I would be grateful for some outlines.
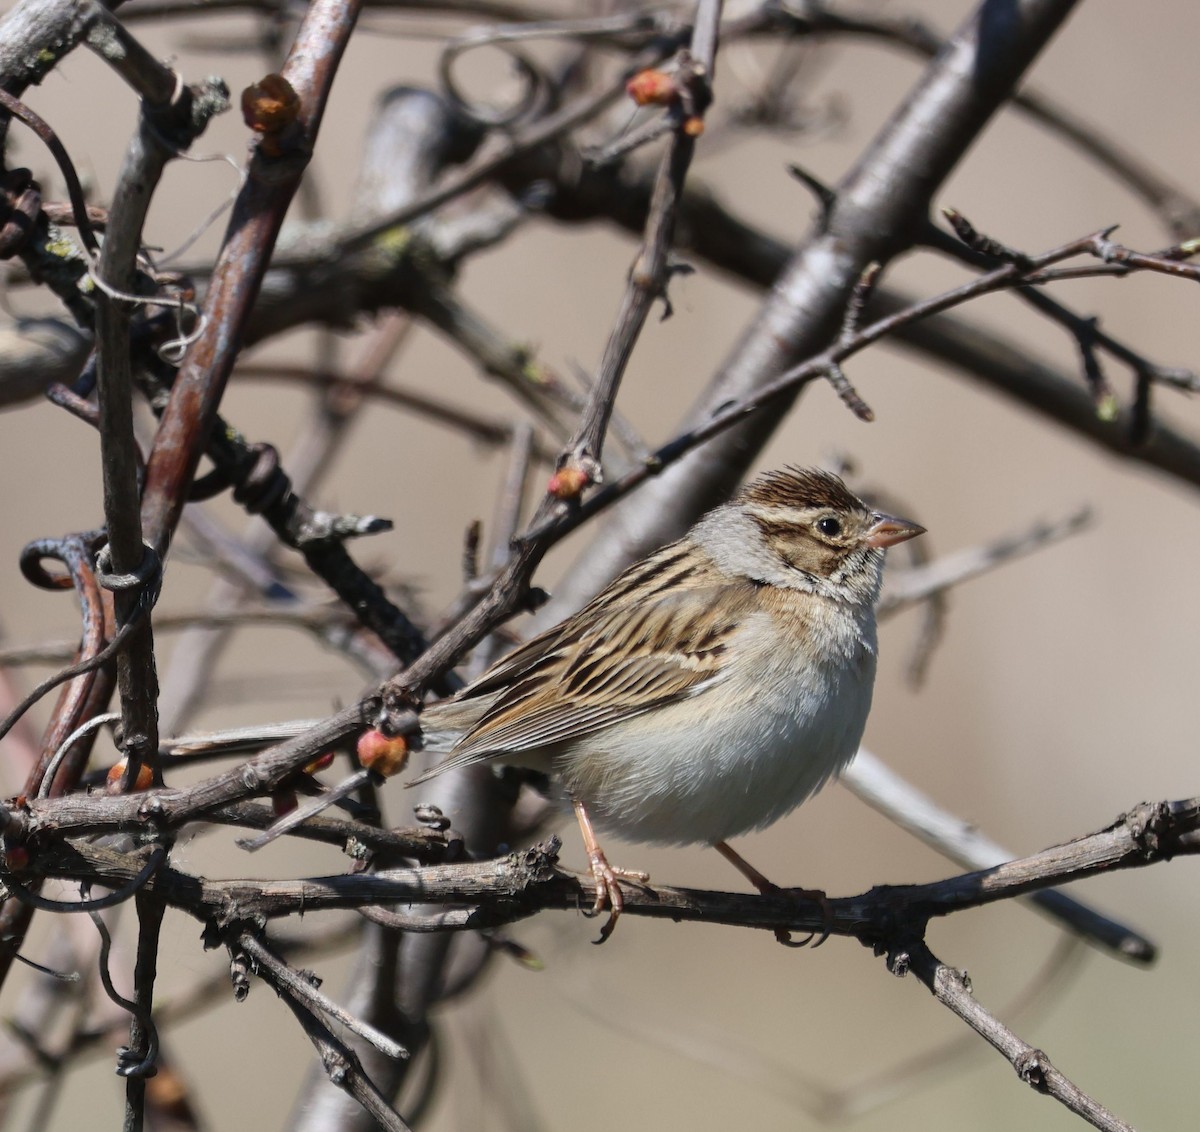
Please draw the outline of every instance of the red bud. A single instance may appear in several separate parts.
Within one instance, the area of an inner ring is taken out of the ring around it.
[[[110,794],[119,794],[121,790],[121,782],[126,772],[127,764],[126,759],[121,759],[111,767],[107,775],[105,790]],[[153,784],[153,773],[150,767],[144,763],[139,766],[136,780],[131,788],[131,792],[140,792],[150,789]]]
[[[408,761],[408,744],[402,736],[388,737],[378,730],[374,729],[364,733],[357,742],[357,754],[360,764],[386,778],[399,773]]]
[[[639,72],[629,79],[626,85],[626,92],[638,106],[657,105],[668,105],[678,97],[678,87],[671,76],[657,69],[647,69]]]
[[[264,136],[260,148],[270,156],[279,156],[282,150],[277,137],[297,120],[301,106],[299,97],[288,81],[279,74],[268,74],[259,82],[248,87],[242,92],[241,105],[244,120],[249,129]]]
[[[585,470],[576,465],[566,465],[553,474],[549,482],[547,489],[550,494],[561,500],[576,499],[591,482],[591,478]]]
[[[332,765],[335,757],[334,752],[325,752],[307,764],[303,768],[305,773],[309,774],[313,774],[325,769]]]

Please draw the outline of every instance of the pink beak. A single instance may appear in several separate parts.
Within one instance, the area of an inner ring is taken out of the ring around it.
[[[875,548],[887,548],[908,540],[925,532],[925,528],[908,520],[882,514],[876,514],[875,521],[869,529],[865,542],[869,546]]]

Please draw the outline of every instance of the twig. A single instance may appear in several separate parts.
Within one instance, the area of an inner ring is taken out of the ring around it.
[[[138,894],[136,903],[138,918],[138,942],[134,976],[135,1004],[130,1024],[128,1045],[119,1051],[118,1074],[126,1078],[126,1100],[124,1132],[142,1132],[145,1116],[147,1078],[155,1074],[159,1043],[157,1031],[152,1019],[152,1013],[161,927],[166,905],[143,892]]]
[[[106,709],[113,690],[113,679],[102,663],[90,664],[102,650],[105,631],[105,614],[93,563],[95,536],[78,535],[59,540],[38,540],[28,545],[21,554],[20,570],[32,584],[50,590],[74,587],[79,598],[83,617],[80,657],[91,670],[70,680],[59,695],[36,762],[26,777],[25,794],[37,793],[55,752],[77,726]],[[0,910],[0,937],[8,942],[0,951],[0,984],[6,979],[32,922],[33,906],[19,901],[7,901]],[[76,788],[88,759],[95,732],[91,732],[75,744],[50,786],[50,796],[61,796]],[[67,568],[66,577],[47,571],[43,563],[46,559],[61,561]]]
[[[9,1097],[23,1087],[46,1078],[47,1070],[52,1074],[89,1061],[105,1050],[115,1032],[126,1027],[127,1012],[122,1008],[119,1015],[112,1011],[105,1017],[92,1017],[86,1026],[78,1027],[57,1050],[31,1049],[29,1054],[36,1059],[36,1064],[16,1060],[9,1052],[0,1066],[0,1097]],[[225,972],[200,979],[159,1001],[155,1009],[155,1017],[161,1030],[197,1017],[209,1010],[220,1008],[227,999],[228,977]],[[320,955],[345,948],[356,939],[361,930],[353,922],[315,935],[306,930],[305,938],[276,938],[275,949],[287,957]],[[27,1036],[24,1023],[18,1023],[16,1035],[27,1049],[32,1043],[32,1035]],[[44,1122],[33,1127],[44,1127]]]
[[[880,759],[863,747],[842,774],[841,781],[852,793],[899,826],[960,866],[975,869],[986,869],[1012,859],[1012,854],[967,822],[942,809],[925,794],[902,779]],[[1035,892],[1028,901],[1079,937],[1129,961],[1147,965],[1157,959],[1157,946],[1136,930],[1110,918],[1058,890]]]
[[[408,338],[412,323],[405,317],[394,315],[385,319],[370,338],[364,356],[351,368],[346,389],[327,389],[309,433],[301,438],[292,468],[293,493],[303,496],[318,484],[346,433],[348,424],[362,404],[365,391],[378,389],[387,364]],[[253,522],[243,544],[224,537],[223,530],[194,508],[184,514],[183,521],[195,533],[198,527],[211,527],[213,535],[206,540],[220,562],[232,556],[249,566],[253,574],[236,579],[218,578],[208,599],[209,607],[235,614],[244,609],[247,596],[257,591],[265,599],[281,604],[292,596],[279,582],[278,573],[265,556],[275,545],[275,531]],[[230,637],[230,633],[196,631],[182,639],[168,671],[164,688],[165,713],[171,726],[178,727],[198,702],[217,658]],[[382,646],[369,650],[380,655],[370,667],[376,678],[391,667],[392,658]],[[350,639],[361,653],[365,634],[356,633]]]
[[[1106,1130],[1126,1127],[1051,1068],[1047,1062],[969,1000],[961,978],[946,983],[948,973],[927,956],[923,936],[927,919],[1118,868],[1141,867],[1182,854],[1200,852],[1200,798],[1138,807],[1105,830],[1021,860],[933,884],[877,888],[857,897],[836,899],[810,911],[788,893],[747,896],[645,886],[632,887],[626,895],[627,912],[797,931],[820,927],[856,937],[889,954],[894,971],[910,965],[930,988],[1011,1058],[1026,1078]],[[388,869],[373,873],[295,882],[209,881],[163,867],[150,883],[153,896],[206,920],[275,917],[327,908],[392,903],[459,903],[475,907],[472,914],[442,917],[439,928],[489,926],[526,915],[538,907],[576,907],[588,897],[592,882],[567,877],[553,869],[557,843],[551,843],[502,860],[420,869]],[[69,845],[48,846],[33,863],[42,873],[113,884],[126,877],[134,863],[125,855],[84,843]]]
[[[0,87],[0,107],[29,127],[50,151],[59,167],[65,182],[73,210],[78,222],[77,229],[89,257],[95,260],[99,256],[100,248],[94,232],[91,227],[84,196],[74,165],[57,135],[43,119],[13,95]]]
[[[7,734],[29,708],[55,687],[81,676],[98,670],[121,652],[138,622],[129,622],[106,646],[97,653],[59,671],[36,686],[0,723],[0,738]]]
[[[290,831],[292,836],[324,842],[341,847],[352,856],[364,850],[393,857],[414,858],[428,863],[449,862],[460,858],[464,849],[461,840],[451,834],[426,827],[411,829],[384,829],[359,821],[321,815],[311,816],[300,826]],[[241,802],[212,811],[206,818],[213,823],[257,829],[268,829],[278,818],[268,806],[250,802]]]
[[[299,828],[331,806],[339,802],[368,785],[377,789],[383,782],[383,777],[368,768],[360,768],[333,787],[323,791],[276,820],[256,837],[237,839],[237,846],[248,852],[255,852],[281,837]]]
[[[306,631],[328,641],[338,637],[339,631],[356,624],[353,618],[339,609],[324,603],[314,602],[297,608],[286,606],[264,608],[257,606],[234,609],[161,614],[154,622],[159,633],[185,630],[193,628],[212,629],[247,627],[257,625],[290,627]],[[11,646],[0,649],[0,667],[17,667],[35,664],[56,664],[69,660],[76,651],[76,644],[68,640],[56,640],[36,644]]]
[[[1099,416],[1110,421],[1115,416],[1115,399],[1102,374],[1096,354],[1097,349],[1102,349],[1131,370],[1140,383],[1152,381],[1191,391],[1200,388],[1200,377],[1193,371],[1158,365],[1100,329],[1096,318],[1079,315],[1064,304],[1031,285],[1014,288],[1015,293],[1037,310],[1063,325],[1077,341],[1082,356],[1085,372]],[[932,228],[929,233],[929,245],[963,262],[990,267],[997,262],[1028,263],[1028,257],[980,235],[955,210],[944,210],[966,247]],[[1122,253],[1106,251],[1119,266]],[[1146,432],[1144,420],[1139,423],[1138,432]],[[1141,409],[1148,416],[1148,399]],[[1153,259],[1167,258],[1161,254]]]
[[[528,540],[544,539],[552,528],[562,533],[579,525],[599,510],[603,509],[705,442],[753,416],[757,410],[795,392],[801,386],[828,373],[831,368],[875,342],[896,332],[900,327],[950,309],[988,293],[1023,284],[1031,278],[1044,275],[1048,266],[1082,254],[1103,255],[1107,242],[1102,231],[1071,241],[1030,260],[1034,268],[1030,272],[1009,263],[964,284],[884,317],[759,386],[755,393],[740,400],[725,401],[708,419],[663,445],[640,467],[595,493],[570,512],[539,522],[521,538]]]
[[[982,1047],[964,1042],[957,1033],[949,1040],[905,1056],[885,1069],[865,1074],[846,1083],[833,1084],[819,1070],[807,1071],[781,1051],[765,1050],[725,1026],[697,1017],[663,1019],[643,1013],[635,1015],[601,992],[599,980],[574,974],[570,980],[560,980],[559,992],[584,1016],[594,1018],[611,1030],[703,1066],[724,1077],[740,1078],[758,1093],[766,1091],[812,1117],[819,1126],[844,1124],[930,1087],[934,1079],[946,1079],[963,1070],[966,1062],[986,1056]],[[1001,1013],[1010,1024],[1029,1015],[1047,1016],[1052,996],[1061,996],[1070,978],[1078,972],[1086,949],[1076,937],[1063,935],[1049,958]]]
[[[897,327],[893,341],[988,386],[1110,452],[1160,470],[1193,486],[1200,484],[1200,446],[1159,420],[1152,430],[1099,420],[1089,398],[1080,395],[1078,382],[1033,356],[1023,344],[973,320],[946,312]],[[731,214],[709,192],[690,186],[681,201],[681,235],[687,236],[682,250],[760,288],[770,288],[786,268],[791,248]],[[551,213],[572,223],[601,216],[631,232],[641,232],[650,195],[650,178],[632,176],[622,179],[619,191],[605,177],[590,175],[586,167],[576,176],[555,179]],[[603,564],[576,583],[567,582],[555,604],[556,611],[578,606],[583,585],[591,596],[598,577],[605,579],[626,563],[622,560]],[[666,507],[646,507],[659,518],[660,528],[643,534],[635,544],[625,535],[631,554],[664,543],[680,531],[678,526],[661,524],[664,517],[678,515],[678,503]],[[879,289],[872,304],[876,315],[908,309],[916,300],[909,294],[892,289]],[[1154,377],[1157,382],[1188,385],[1188,372],[1154,364]],[[517,185],[524,176],[543,175],[541,165],[528,169],[514,168],[511,175]],[[694,504],[698,509],[707,502],[701,495]],[[1135,401],[1133,415],[1146,406]]]
[[[586,483],[599,481],[604,437],[617,392],[636,341],[656,299],[665,301],[669,275],[668,258],[680,199],[695,147],[696,130],[684,122],[681,110],[676,113],[675,129],[659,167],[649,206],[643,243],[632,267],[613,330],[608,338],[591,394],[576,431],[564,449],[559,468],[577,468]],[[692,114],[687,121],[701,123],[711,97],[711,85],[714,71],[721,0],[697,0],[691,50],[679,62],[677,83],[691,91]]]
[[[325,1016],[363,1038],[388,1057],[404,1058],[409,1055],[402,1045],[344,1009],[318,989],[320,980],[295,971],[256,935],[250,932],[240,932],[236,946],[248,954],[257,973],[269,972],[262,977],[269,979],[279,994],[285,992],[304,1003],[306,1007]]]
[[[417,655],[425,645],[422,634],[409,617],[352,558],[343,545],[346,539],[390,529],[391,521],[377,516],[341,516],[316,510],[294,490],[293,482],[281,466],[278,451],[268,443],[249,444],[234,430],[224,427],[214,429],[206,449],[216,468],[199,483],[207,494],[233,485],[235,498],[252,514],[260,514],[284,543],[300,551],[309,567],[354,611],[360,622],[375,632],[398,659],[405,660]],[[152,482],[152,469],[147,472],[148,484]]]
[[[946,1006],[1007,1058],[1022,1080],[1036,1091],[1050,1096],[1097,1128],[1110,1132],[1134,1132],[1132,1126],[1119,1119],[1086,1094],[1054,1067],[1045,1053],[1027,1044],[979,1004],[972,994],[970,982],[965,972],[951,968],[936,958],[923,941],[915,941],[889,954],[889,966],[897,975],[911,972]]]
[[[218,808],[260,793],[270,793],[284,780],[343,739],[364,727],[373,701],[369,700],[351,705],[293,739],[287,740],[237,767],[184,789],[157,789],[130,796],[107,796],[97,809],[101,796],[70,795],[45,801],[31,800],[29,813],[8,812],[10,829],[15,833],[22,827],[31,832],[46,820],[59,836],[118,830],[172,829]],[[416,716],[410,713],[407,720],[401,719],[397,732],[416,728]],[[51,807],[39,815],[38,806]]]
[[[390,1132],[410,1132],[409,1127],[395,1111],[364,1071],[357,1056],[351,1048],[337,1038],[304,999],[300,998],[290,985],[280,980],[273,966],[262,964],[256,969],[259,976],[269,983],[295,1016],[318,1052],[330,1081],[355,1099],[380,1126]]]
[[[565,504],[559,504],[551,490],[531,521],[532,530],[520,539],[509,563],[474,607],[464,614],[453,630],[442,637],[405,671],[382,688],[381,722],[385,730],[397,730],[393,717],[403,714],[408,700],[506,617],[528,604],[529,580],[536,565],[559,533],[549,531],[556,515],[563,517]],[[573,442],[566,447],[565,465],[560,471],[579,473],[573,495],[597,474],[596,455],[588,450],[602,438],[610,403],[633,341],[628,332],[635,332],[648,309],[654,295],[644,281],[627,289],[627,307],[631,316],[624,327],[621,322],[611,335],[607,378],[601,375]],[[678,190],[678,181],[686,167],[685,154],[690,155],[690,147],[682,144],[671,149],[659,180],[666,205]],[[706,53],[697,57],[711,59],[719,0],[700,0],[703,28],[697,33]],[[673,207],[661,210],[655,238],[646,245],[664,251],[668,228],[663,224],[673,213]],[[580,505],[574,500],[567,509],[567,517],[580,515]],[[692,140],[684,132],[683,141]]]
[[[121,719],[120,713],[104,713],[93,717],[74,730],[57,749],[47,766],[38,793],[38,797],[49,797],[51,786],[62,763],[69,754],[74,744],[102,726],[115,723]]]
[[[114,889],[108,896],[82,899],[78,901],[59,901],[40,896],[10,873],[4,876],[3,883],[5,889],[22,903],[37,910],[61,914],[96,913],[122,904],[142,891],[151,878],[161,867],[167,853],[161,846],[156,848],[136,873],[124,884]]]
[[[123,25],[110,10],[94,0],[88,0],[84,5],[88,13],[89,21],[85,42],[90,49],[117,72],[148,107],[162,107],[171,103],[183,87],[183,80],[170,67],[158,61]],[[114,202],[121,200],[119,192],[114,195]]]
[[[1179,238],[1195,235],[1200,221],[1200,203],[1169,182],[1146,163],[1071,110],[1041,92],[1027,89],[1013,93],[1011,105],[1080,149],[1154,209],[1165,225]],[[839,4],[835,8],[823,2],[809,2],[799,9],[767,3],[729,23],[724,34],[735,40],[751,35],[773,34],[785,29],[795,35],[826,37],[845,35],[879,39],[904,48],[925,59],[932,59],[947,46],[945,40],[916,18],[900,14],[880,14],[870,6],[856,13]]]
[[[1138,805],[1107,828],[1023,858],[927,884],[878,886],[860,895],[828,899],[824,906],[786,891],[756,895],[701,891],[660,885],[629,885],[624,888],[626,912],[652,917],[798,932],[821,931],[882,945],[923,928],[930,919],[1026,895],[1118,869],[1142,868],[1180,856],[1200,853],[1200,798]],[[557,870],[557,838],[504,858],[462,863],[380,869],[374,872],[285,881],[214,880],[192,876],[165,865],[148,882],[147,889],[198,918],[278,917],[331,909],[396,903],[463,904],[477,908],[460,926],[477,929],[512,922],[544,909],[579,909],[594,897],[594,881]],[[83,842],[59,842],[40,849],[30,862],[35,875],[69,877],[114,886],[140,875],[143,859]],[[94,798],[95,810],[110,809],[124,798]],[[71,799],[29,805],[67,808]],[[9,833],[17,825],[10,810]],[[104,826],[97,813],[92,828]]]
[[[216,81],[193,93],[174,72],[158,63],[107,13],[98,14],[87,42],[115,66],[142,96],[142,110],[118,179],[103,246],[95,272],[98,393],[106,527],[113,575],[135,575],[156,563],[166,544],[147,548],[143,543],[140,488],[141,460],[133,430],[131,316],[128,299],[136,289],[142,231],[151,200],[176,143],[185,147],[201,133],[212,115],[227,106],[227,91]],[[121,586],[114,597],[118,630],[138,618],[142,622],[117,660],[117,678],[123,721],[121,744],[127,761],[121,788],[131,789],[141,766],[157,750],[157,677],[148,609],[158,594],[148,578],[139,586]],[[72,194],[77,219],[82,209]]]
[[[700,435],[724,405],[754,398],[796,360],[824,350],[837,328],[853,288],[869,262],[886,264],[918,234],[933,195],[963,155],[964,148],[1006,101],[1024,72],[1075,6],[1075,0],[1015,0],[1003,47],[989,33],[991,7],[977,4],[835,190],[838,199],[828,218],[795,251],[736,348],[690,412],[683,431],[691,438]],[[586,556],[587,566],[574,574],[563,602],[576,606],[582,591],[595,592],[597,578],[609,579],[626,561],[668,541],[741,479],[792,403],[791,392],[777,398],[770,414],[748,418],[639,496],[638,506],[624,509],[620,538],[603,531]]]
[[[257,150],[230,220],[229,236],[222,249],[204,305],[205,330],[189,348],[173,388],[147,466],[147,480],[142,512],[148,538],[161,553],[166,548],[185,502],[187,490],[208,441],[218,403],[240,347],[241,332],[256,297],[282,220],[312,151],[334,75],[359,9],[357,0],[318,0],[308,8],[281,76],[298,97],[294,129],[278,158]]]
[[[429,191],[403,207],[349,235],[343,242],[343,247],[350,252],[365,248],[389,230],[403,225],[485,182],[506,164],[522,154],[532,151],[594,117],[623,94],[625,83],[632,74],[657,63],[670,54],[675,43],[663,42],[644,51],[630,60],[616,80],[598,92],[590,92],[518,132],[491,153],[481,157],[445,179],[442,185]],[[281,263],[288,264],[285,256]]]

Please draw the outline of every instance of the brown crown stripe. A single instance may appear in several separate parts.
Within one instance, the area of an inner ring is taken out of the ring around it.
[[[865,505],[846,486],[839,477],[819,469],[787,468],[767,473],[750,482],[743,490],[740,497],[743,501],[770,507],[819,508],[826,507],[835,509],[866,511]]]

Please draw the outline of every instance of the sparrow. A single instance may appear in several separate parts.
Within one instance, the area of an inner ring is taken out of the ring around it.
[[[762,891],[779,891],[728,845],[728,839],[768,826],[800,805],[846,766],[858,748],[870,707],[877,659],[876,609],[886,549],[924,532],[917,523],[873,510],[828,471],[787,467],[761,476],[698,521],[683,537],[630,567],[581,610],[504,657],[454,698],[429,705],[421,715],[425,746],[449,756],[408,785],[473,764],[516,765],[547,775],[555,792],[576,814],[596,889],[591,915],[610,909],[599,943],[608,938],[623,909],[620,880],[647,881],[647,874],[611,867],[597,839],[602,832],[640,843],[714,845]]]

